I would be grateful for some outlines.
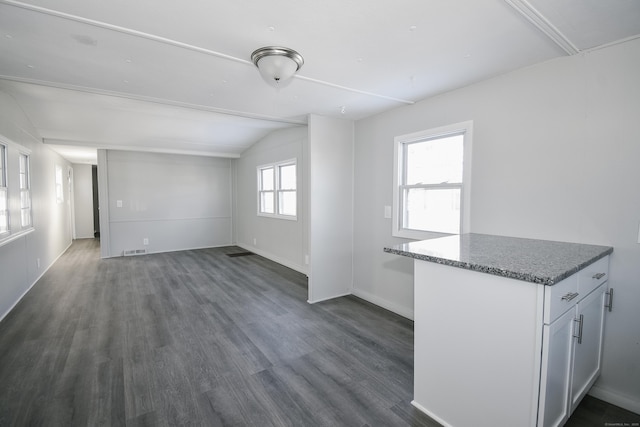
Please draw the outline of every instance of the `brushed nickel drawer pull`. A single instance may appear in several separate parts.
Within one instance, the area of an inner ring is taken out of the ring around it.
[[[561,298],[561,300],[570,301],[575,298],[580,294],[576,292],[571,292],[569,293],[568,293]]]
[[[597,273],[593,275],[592,278],[595,279],[599,280],[600,279],[606,275],[606,273]]]

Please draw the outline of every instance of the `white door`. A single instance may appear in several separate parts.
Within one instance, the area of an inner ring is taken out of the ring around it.
[[[606,288],[608,284],[604,283],[577,304],[577,318],[582,319],[581,338],[577,339],[575,344],[573,376],[571,390],[572,401],[571,410],[574,410],[600,373],[604,322]]]
[[[543,427],[564,425],[569,416],[569,393],[572,359],[575,311],[575,306],[562,315],[549,325],[543,325],[543,347],[540,398],[540,403],[538,413],[538,426]]]

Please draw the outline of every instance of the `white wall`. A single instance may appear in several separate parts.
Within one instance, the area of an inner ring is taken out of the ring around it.
[[[19,106],[10,95],[0,90],[0,135],[30,151],[32,210],[34,230],[30,233],[21,235],[13,241],[0,245],[0,320],[8,313],[37,280],[66,249],[71,243],[70,203],[67,196],[62,204],[56,203],[55,190],[55,164],[59,165],[66,171],[69,166],[68,162],[41,143],[41,139],[24,114]],[[10,204],[19,206],[19,193],[16,186],[17,182],[10,183]],[[18,153],[10,147],[7,161],[9,168],[17,169]],[[69,194],[67,182],[65,180],[65,197]],[[10,176],[17,176],[10,170]]]
[[[108,150],[106,163],[108,196],[107,201],[101,200],[101,211],[108,208],[109,250],[108,256],[121,256],[126,249],[145,249],[150,253],[229,245],[232,243],[232,182],[231,159],[119,151]],[[148,245],[143,244],[144,238],[148,238]],[[122,201],[122,207],[118,207],[118,201]]]
[[[87,164],[73,164],[74,209],[75,217],[75,230],[76,238],[80,239],[85,238],[94,238],[93,209],[92,166]]]
[[[382,253],[382,247],[402,242],[391,237],[391,222],[383,217],[383,206],[392,204],[392,165],[394,136],[467,120],[474,120],[471,214],[471,232],[607,245],[615,247],[611,262],[610,284],[615,290],[614,312],[607,314],[602,375],[591,393],[610,402],[640,413],[640,285],[640,246],[637,242],[640,217],[640,198],[635,184],[640,182],[640,129],[637,124],[640,112],[640,39],[607,48],[556,60],[518,71],[357,122],[355,152],[354,293],[372,297],[383,305],[409,317],[413,313],[412,265],[410,260]]]
[[[310,264],[309,273],[309,302],[313,303],[351,293],[353,280],[353,162],[354,125],[352,121],[333,119],[310,114],[308,128],[309,132],[308,147],[308,169],[309,183],[308,187]]]
[[[289,129],[274,131],[245,151],[240,158],[236,160],[236,202],[235,217],[236,243],[240,246],[303,273],[308,273],[305,258],[308,253],[306,238],[307,212],[303,203],[305,166],[302,152],[307,140],[307,127],[296,127]],[[257,216],[257,166],[291,159],[297,159],[297,186],[298,190],[297,217],[296,221]]]

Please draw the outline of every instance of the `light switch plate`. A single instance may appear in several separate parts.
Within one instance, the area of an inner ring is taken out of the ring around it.
[[[116,205],[118,208],[122,208],[123,204],[122,200],[118,200],[116,201]]]
[[[386,206],[385,204],[384,209],[384,218],[386,219],[390,219],[392,215],[391,206]]]

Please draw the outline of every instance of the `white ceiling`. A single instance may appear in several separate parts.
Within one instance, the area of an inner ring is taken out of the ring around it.
[[[377,0],[192,0],[188,2],[161,0],[90,0],[24,1],[0,0],[0,88],[15,97],[45,142],[73,162],[95,163],[95,147],[234,157],[274,129],[304,125],[309,113],[356,120],[522,67],[639,36],[640,32],[640,0],[407,0],[389,1]],[[278,90],[265,83],[249,59],[252,51],[267,44],[291,47],[303,55],[305,63],[291,84]]]

